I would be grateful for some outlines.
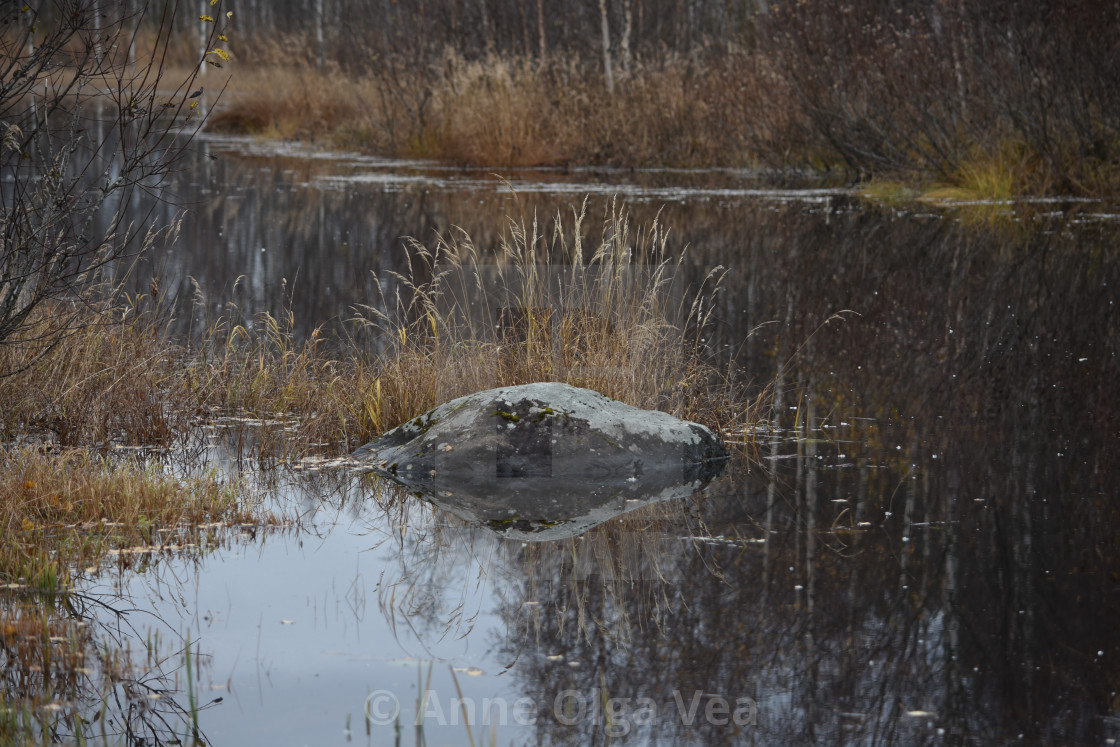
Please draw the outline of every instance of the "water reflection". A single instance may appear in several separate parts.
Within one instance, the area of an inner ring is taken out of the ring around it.
[[[457,491],[417,491],[433,504],[474,524],[485,526],[507,538],[524,541],[555,540],[584,534],[589,529],[640,507],[687,497],[703,489],[708,480],[645,482],[639,486],[574,479],[559,481],[552,478],[529,478],[459,482]]]
[[[659,218],[690,251],[697,282],[717,263],[728,267],[711,344],[761,387],[774,381],[775,421],[753,435],[754,461],[729,470],[704,493],[646,505],[573,538],[529,544],[498,538],[420,502],[367,493],[313,499],[345,529],[325,532],[317,550],[334,565],[311,562],[312,555],[225,567],[242,589],[280,567],[287,576],[270,589],[289,605],[329,582],[377,599],[383,621],[346,644],[355,657],[399,645],[388,657],[438,658],[508,676],[471,679],[474,696],[529,697],[541,717],[500,727],[497,734],[546,742],[839,743],[1030,741],[1097,744],[1120,736],[1120,643],[1113,632],[1120,609],[1120,506],[1115,499],[1120,343],[1116,288],[1120,286],[1120,234],[1110,206],[1073,203],[1018,207],[993,223],[959,220],[959,213],[871,209],[840,193],[766,200],[727,186],[744,175],[721,174],[698,194],[630,203],[636,224]],[[482,246],[493,246],[506,214],[550,214],[571,204],[572,194],[512,194],[476,174],[400,178],[390,184],[352,177],[369,166],[262,153],[242,157],[213,145],[218,160],[204,159],[173,188],[190,211],[179,247],[157,261],[185,298],[195,276],[211,300],[193,320],[197,327],[231,298],[246,313],[292,306],[303,329],[349,317],[351,307],[379,296],[369,271],[405,268],[405,235],[426,239],[460,225]],[[393,680],[383,659],[371,670],[354,659],[330,667],[328,677],[352,690],[395,689],[407,707],[416,694],[416,668]],[[232,629],[245,636],[271,602],[246,592]],[[552,709],[565,690],[581,694],[589,711],[579,720]],[[326,649],[336,632],[323,626],[299,641],[303,649]],[[287,690],[253,713],[259,719],[294,705]],[[733,716],[740,697],[757,704],[757,723]],[[297,668],[327,671],[322,657],[306,654]],[[238,733],[232,719],[223,719],[210,735]],[[448,742],[464,741],[462,726],[446,731]],[[455,691],[445,672],[439,692]],[[440,648],[453,639],[471,650]]]
[[[391,271],[404,272],[408,266],[407,236],[429,244],[453,230],[464,230],[484,252],[493,251],[510,217],[538,217],[544,224],[559,211],[569,216],[587,194],[597,195],[584,229],[589,240],[599,228],[597,219],[614,193],[627,195],[636,225],[649,225],[657,216],[672,229],[675,246],[696,245],[694,223],[718,219],[728,206],[757,202],[762,209],[779,209],[788,204],[820,206],[843,196],[837,189],[763,190],[749,173],[716,171],[687,176],[666,172],[535,172],[525,175],[459,171],[358,157],[309,157],[307,152],[251,147],[245,140],[201,140],[194,163],[164,190],[160,219],[168,223],[183,209],[188,210],[178,245],[149,257],[150,264],[137,276],[138,288],[146,290],[151,272],[162,277],[161,287],[195,312],[180,319],[181,328],[199,330],[236,304],[238,315],[251,325],[255,314],[266,311],[278,317],[288,305],[294,311],[297,331],[304,335],[320,325],[349,343],[361,330],[343,323],[355,315],[355,306],[393,297],[397,289]],[[695,266],[692,281],[700,281],[711,267]]]

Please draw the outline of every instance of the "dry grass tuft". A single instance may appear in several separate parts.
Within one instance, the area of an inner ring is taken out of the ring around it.
[[[444,67],[444,74],[435,90],[433,113],[435,134],[425,146],[433,152],[415,154],[432,156],[457,163],[535,166],[559,163],[571,157],[570,133],[564,132],[565,120],[577,112],[561,112],[562,102],[553,100],[533,62],[524,58],[514,59],[492,58],[482,61],[467,61],[449,54]]]
[[[22,341],[9,340],[0,346],[0,437],[11,439],[24,434],[50,434],[60,446],[127,444],[132,445],[166,444],[184,435],[191,412],[184,408],[185,392],[177,358],[177,349],[165,333],[165,320],[158,311],[142,311],[143,300],[123,306],[90,306],[60,302],[39,308]],[[53,347],[44,350],[36,340],[52,340]]]
[[[353,381],[361,376],[361,367],[356,356],[340,359],[329,357],[323,350],[317,329],[304,343],[297,343],[292,332],[294,321],[289,311],[286,318],[278,319],[267,314],[259,315],[253,322],[234,323],[238,311],[231,305],[228,315],[211,325],[204,341],[192,355],[185,356],[182,370],[195,410],[204,415],[239,415],[266,421],[279,418],[291,420],[286,433],[276,428],[265,429],[257,446],[259,456],[277,456],[313,450],[346,451],[353,438],[350,424],[355,420],[350,414],[358,409]]]
[[[215,132],[251,134],[283,139],[297,139],[313,142],[327,139],[329,143],[337,145],[346,124],[360,121],[366,116],[363,103],[369,93],[345,79],[336,68],[322,72],[306,66],[269,67],[259,68],[235,77],[219,108],[210,115],[206,128]]]
[[[752,415],[725,371],[715,366],[700,340],[709,321],[723,268],[716,267],[687,288],[684,255],[672,260],[667,247],[667,231],[658,224],[632,234],[626,214],[615,206],[605,215],[600,235],[587,236],[585,208],[567,221],[558,215],[547,233],[534,221],[510,221],[493,257],[485,253],[465,235],[446,237],[431,251],[417,244],[410,275],[391,277],[397,288],[393,296],[362,308],[364,323],[376,326],[391,345],[358,381],[364,395],[359,432],[370,438],[444,401],[482,389],[542,381],[559,381],[592,389],[635,406],[661,410],[719,428],[742,423]]]
[[[88,565],[97,566],[109,552],[138,546],[155,550],[179,547],[197,536],[199,524],[248,520],[239,507],[236,490],[216,478],[178,479],[153,464],[142,465],[129,461],[118,462],[83,451],[46,452],[36,447],[16,447],[0,452],[0,582],[53,593],[68,588],[75,572]]]

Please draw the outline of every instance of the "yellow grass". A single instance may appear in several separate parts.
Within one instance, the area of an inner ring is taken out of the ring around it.
[[[1041,159],[1024,143],[1013,141],[1006,141],[994,153],[975,147],[945,182],[923,193],[922,200],[934,202],[1007,202],[1019,195],[1036,191],[1052,182],[1051,176],[1043,172],[1039,165]]]

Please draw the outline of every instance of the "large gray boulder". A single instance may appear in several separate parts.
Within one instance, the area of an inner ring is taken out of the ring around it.
[[[388,477],[462,517],[522,539],[549,539],[579,533],[620,513],[652,502],[690,495],[720,473],[729,453],[709,428],[656,411],[641,410],[590,390],[553,382],[489,389],[448,402],[407,422],[357,450],[352,456],[362,468]]]

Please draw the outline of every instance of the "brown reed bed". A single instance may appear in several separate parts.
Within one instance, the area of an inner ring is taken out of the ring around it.
[[[6,440],[37,438],[62,448],[175,447],[184,444],[193,424],[217,415],[286,420],[290,426],[260,446],[270,457],[315,452],[338,455],[448,398],[495,386],[542,381],[562,381],[591,388],[639,407],[656,408],[719,428],[742,426],[751,419],[753,404],[742,397],[726,364],[716,364],[700,340],[711,319],[722,267],[686,278],[686,254],[671,254],[665,226],[631,227],[624,211],[613,205],[596,225],[583,209],[544,223],[526,217],[508,222],[495,251],[485,252],[463,233],[445,236],[430,248],[413,241],[410,272],[385,279],[393,293],[355,309],[356,335],[377,340],[377,350],[328,351],[317,333],[297,342],[292,317],[243,320],[232,304],[198,341],[173,341],[167,331],[168,314],[148,295],[122,305],[93,308],[48,351],[15,344],[0,345],[0,366],[6,386],[0,392],[1,432]],[[41,332],[59,315],[44,308]]]
[[[56,302],[37,308],[23,335],[0,344],[0,418],[0,438],[7,440],[23,437],[47,438],[59,447],[127,445],[167,445],[183,435],[192,413],[181,405],[187,392],[178,366],[176,346],[166,337],[165,323],[158,311],[141,311],[139,303],[121,305]]]
[[[712,67],[684,57],[669,57],[655,66],[636,66],[613,93],[606,90],[595,70],[576,58],[554,58],[545,65],[528,58],[494,56],[470,61],[448,50],[436,65],[413,65],[389,59],[361,74],[328,64],[321,69],[275,52],[238,69],[220,106],[211,115],[207,127],[212,131],[311,141],[333,148],[356,149],[385,156],[434,158],[455,164],[516,167],[588,163],[624,166],[751,166],[758,162],[733,120],[757,91],[735,78],[743,71],[725,65]],[[773,117],[759,117],[754,120],[758,129]],[[276,65],[263,61],[285,59]]]

